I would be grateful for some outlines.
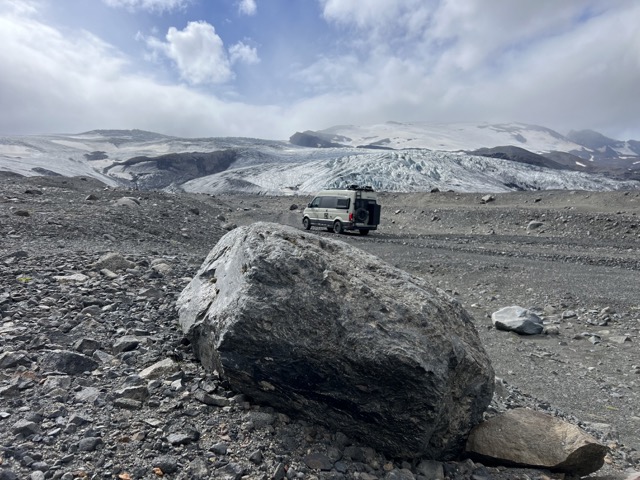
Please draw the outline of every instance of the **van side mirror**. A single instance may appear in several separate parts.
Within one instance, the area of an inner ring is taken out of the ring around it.
[[[309,202],[307,205],[307,207],[311,207],[312,206],[312,202]]]

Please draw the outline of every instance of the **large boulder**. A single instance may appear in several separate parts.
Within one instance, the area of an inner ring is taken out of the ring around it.
[[[468,453],[473,458],[489,464],[501,463],[506,465],[548,469],[567,473],[571,475],[584,476],[594,472],[602,467],[609,448],[599,443],[595,438],[584,432],[577,426],[537,411],[522,408],[510,411],[492,418],[476,426],[470,434],[466,448]]]
[[[231,231],[217,243],[178,300],[179,322],[203,365],[227,379],[232,388],[288,414],[318,422],[362,440],[393,457],[450,459],[462,451],[470,429],[480,421],[493,393],[494,373],[469,314],[454,300],[430,284],[341,241],[331,240],[289,227],[267,223],[258,223]]]

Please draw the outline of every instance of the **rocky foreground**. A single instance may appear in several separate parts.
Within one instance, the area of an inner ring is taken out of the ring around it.
[[[219,238],[234,225],[262,219],[290,222],[290,200],[282,200],[280,209],[269,211],[259,199],[221,198],[112,190],[89,180],[53,178],[3,178],[0,195],[0,479],[89,478],[149,479],[154,478],[225,478],[414,479],[429,478],[472,479],[534,479],[571,477],[549,471],[485,465],[468,459],[444,462],[390,458],[336,430],[287,416],[234,391],[214,373],[208,372],[197,362],[177,323],[176,300]],[[499,382],[487,416],[522,406],[549,413],[582,427],[610,448],[605,467],[590,478],[626,478],[636,470],[640,461],[637,451],[621,443],[612,429],[589,423],[548,403],[545,398],[524,393],[511,378]]]

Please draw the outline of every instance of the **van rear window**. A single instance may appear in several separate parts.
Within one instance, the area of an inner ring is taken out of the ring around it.
[[[348,209],[350,205],[350,199],[348,198],[337,198],[336,208],[341,209]]]

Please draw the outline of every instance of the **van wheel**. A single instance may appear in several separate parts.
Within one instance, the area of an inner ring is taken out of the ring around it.
[[[339,234],[343,233],[344,229],[343,228],[342,222],[338,220],[336,220],[333,225],[333,232],[337,234]]]
[[[369,231],[368,229],[363,229],[359,230],[360,235],[368,235]]]
[[[303,225],[305,229],[306,230],[310,230],[311,226],[310,218],[306,217],[303,219]]]
[[[355,215],[356,221],[359,223],[367,223],[369,215],[369,212],[364,208],[360,208],[356,210]]]

